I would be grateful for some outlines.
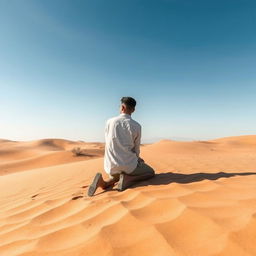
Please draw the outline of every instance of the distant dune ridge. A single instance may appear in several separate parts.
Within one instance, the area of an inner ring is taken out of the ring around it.
[[[100,157],[102,157],[104,153],[104,143],[89,143],[78,141],[78,142],[61,139],[43,139],[41,140],[32,141],[24,142],[20,142],[4,140],[0,140],[0,175],[8,174],[14,172],[27,170],[31,169],[44,167],[78,161]],[[72,152],[72,149],[78,147],[83,149],[85,153],[83,156],[75,157]]]
[[[96,172],[103,171],[104,143],[95,143],[77,142],[59,139],[48,139],[26,142],[0,140],[0,256],[54,256],[63,255],[67,256],[98,255],[102,256],[137,255],[158,256],[163,255],[188,256],[256,256],[256,134],[247,136],[229,137],[206,141],[181,142],[169,140],[164,140],[141,147],[141,156],[156,170],[156,177],[148,181],[141,182],[126,191],[118,192],[114,189],[105,192],[99,189],[93,198],[86,197],[87,188]],[[85,150],[85,156],[74,156],[71,151],[75,146]]]

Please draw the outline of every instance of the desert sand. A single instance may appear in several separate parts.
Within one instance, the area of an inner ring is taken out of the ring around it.
[[[160,256],[164,255],[187,256],[243,256],[256,255],[256,135],[249,136],[230,137],[207,141],[181,142],[166,140],[141,147],[141,157],[155,169],[157,175],[153,179],[142,182],[122,192],[112,189],[108,191],[97,190],[96,195],[90,198],[86,196],[88,186],[96,172],[103,171],[103,156],[104,145],[99,143],[75,142],[57,139],[49,139],[27,142],[0,141],[0,256],[49,256],[68,255],[72,256],[93,255],[105,256],[134,255]],[[72,154],[71,149],[78,146],[86,149],[87,155],[77,157]]]

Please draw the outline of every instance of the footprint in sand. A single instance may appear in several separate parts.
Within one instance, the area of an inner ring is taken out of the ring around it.
[[[76,200],[84,197],[84,193],[81,191],[79,191],[71,195],[73,196],[71,200]]]
[[[31,197],[32,201],[33,200],[40,194],[36,194],[32,196]]]

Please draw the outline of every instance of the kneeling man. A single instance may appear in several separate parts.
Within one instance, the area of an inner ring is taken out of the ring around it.
[[[105,182],[103,179],[101,173],[97,173],[93,181],[88,190],[88,196],[93,196],[97,188],[100,187],[104,189],[115,185],[118,181],[117,188],[121,192],[138,181],[149,179],[155,175],[154,170],[139,157],[140,152],[141,130],[141,125],[130,117],[135,110],[136,100],[130,97],[123,97],[121,100],[120,111],[120,115],[112,118],[107,121],[105,129],[105,145],[104,168],[111,178]]]

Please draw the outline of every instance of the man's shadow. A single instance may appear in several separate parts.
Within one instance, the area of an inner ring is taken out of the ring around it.
[[[165,185],[173,183],[187,184],[204,180],[216,180],[222,178],[228,178],[236,176],[241,176],[256,175],[256,172],[231,173],[220,172],[216,173],[201,173],[185,174],[170,172],[166,173],[164,173],[156,174],[154,177],[147,180],[141,181],[135,183],[131,186],[128,188],[143,187],[141,186],[156,185]],[[112,187],[111,187],[99,193],[98,194],[98,195],[108,191],[112,191],[117,190]]]
[[[137,187],[151,185],[166,185],[172,183],[176,183],[185,184],[206,180],[216,180],[222,178],[228,178],[236,176],[241,176],[256,175],[256,172],[231,173],[220,172],[216,173],[201,173],[185,174],[169,172],[167,173],[163,173],[157,174],[152,178],[148,180],[142,181],[131,186],[133,187]]]

